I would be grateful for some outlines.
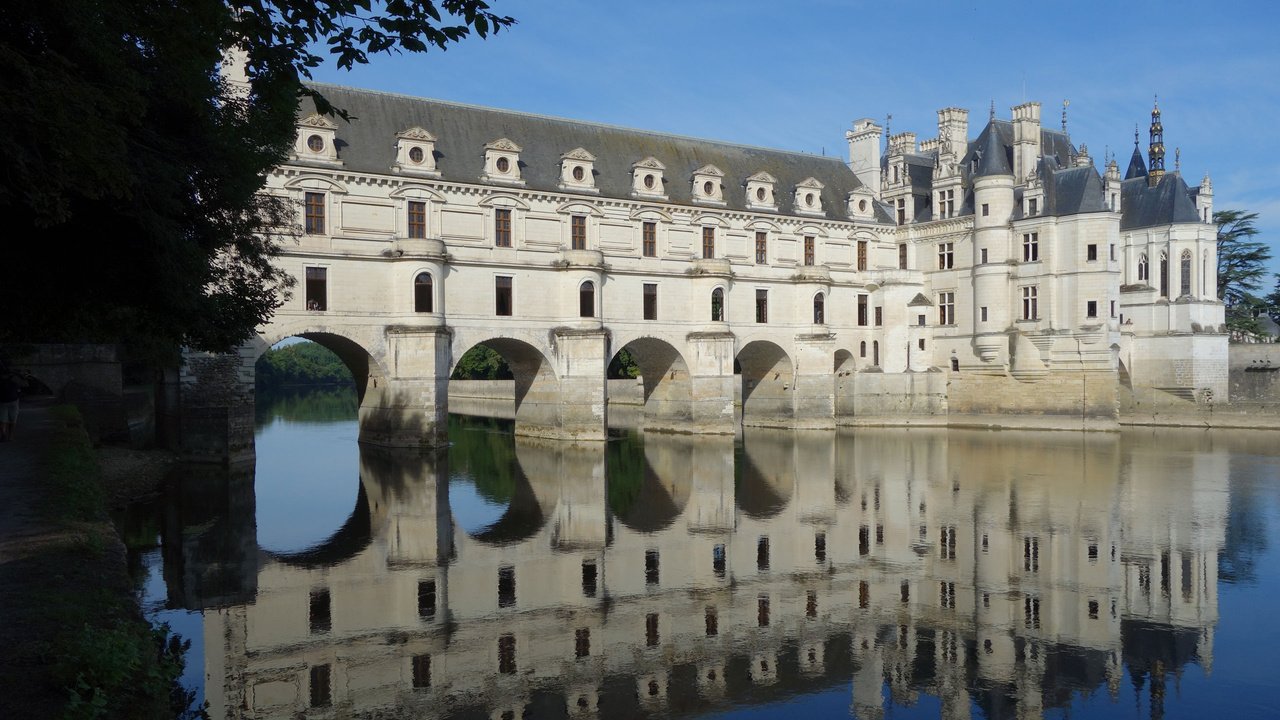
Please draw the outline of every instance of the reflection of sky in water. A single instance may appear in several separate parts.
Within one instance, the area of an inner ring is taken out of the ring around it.
[[[471,534],[475,534],[492,525],[500,519],[506,509],[506,505],[494,502],[480,495],[473,480],[465,475],[453,475],[450,480],[449,491],[449,502],[455,526]]]
[[[278,552],[295,552],[315,546],[328,538],[344,524],[354,508],[359,488],[358,426],[356,421],[293,423],[277,418],[258,427],[256,438],[257,459],[255,485],[258,544],[265,549]]]
[[[143,610],[151,621],[157,625],[167,623],[171,631],[191,643],[185,657],[186,661],[182,681],[183,686],[196,691],[195,706],[201,705],[204,700],[204,648],[203,617],[200,612],[194,611],[164,609],[167,594],[163,571],[163,561],[160,548],[145,552],[141,562],[147,573],[143,585]]]

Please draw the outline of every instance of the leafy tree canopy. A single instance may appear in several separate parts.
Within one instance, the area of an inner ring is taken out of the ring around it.
[[[270,169],[285,158],[293,139],[298,97],[315,94],[302,83],[324,59],[312,49],[322,42],[339,67],[350,67],[380,53],[441,49],[474,33],[482,38],[515,22],[491,12],[484,0],[389,1],[377,4],[364,0],[263,0],[230,4],[217,0],[158,3],[151,0],[18,0],[0,4],[0,106],[6,110],[6,171],[0,178],[0,204],[10,237],[0,269],[1,342],[125,342],[144,355],[170,360],[181,345],[224,351],[244,340],[277,309],[294,280],[270,263],[281,243],[289,240],[296,213],[286,202],[258,194]],[[236,92],[217,72],[225,50],[241,47],[247,70],[248,92]]]
[[[1269,244],[1256,239],[1258,232],[1254,224],[1258,214],[1239,210],[1223,210],[1214,212],[1214,221],[1217,226],[1218,272],[1218,296],[1225,303],[1228,328],[1236,335],[1257,335],[1262,331],[1257,318],[1262,315],[1276,316],[1277,312],[1276,300],[1280,300],[1280,285],[1276,293],[1264,298],[1256,294],[1268,273],[1265,265],[1272,259]]]

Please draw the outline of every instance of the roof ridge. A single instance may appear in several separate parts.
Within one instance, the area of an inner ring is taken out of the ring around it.
[[[823,160],[830,160],[844,166],[845,162],[840,157],[794,150],[789,150],[672,133],[667,133],[600,122],[587,121],[563,117],[425,97],[402,93],[353,87],[331,83],[310,82],[305,85],[320,88],[331,88],[351,92],[447,105],[458,108],[487,111],[523,117],[626,132],[661,138],[677,139],[743,149],[763,151]]]

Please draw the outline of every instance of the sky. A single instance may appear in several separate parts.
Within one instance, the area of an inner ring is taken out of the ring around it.
[[[1011,105],[1040,101],[1043,126],[1059,128],[1063,99],[1069,100],[1068,129],[1076,145],[1085,143],[1101,171],[1106,149],[1117,155],[1122,172],[1133,149],[1134,124],[1139,124],[1144,158],[1153,97],[1159,96],[1169,171],[1174,169],[1174,148],[1181,148],[1181,171],[1193,187],[1207,172],[1213,180],[1216,209],[1243,209],[1259,213],[1260,238],[1280,250],[1280,1],[1202,2],[1131,0],[1053,2],[988,0],[895,2],[891,0],[683,1],[488,0],[496,12],[517,18],[517,25],[485,40],[470,38],[444,52],[375,56],[370,64],[348,72],[329,65],[313,72],[317,81],[752,145],[848,157],[844,134],[856,118],[871,117],[882,125],[889,114],[891,132],[914,131],[921,141],[937,135],[936,110],[953,106],[970,110],[970,138],[981,130],[993,101],[998,118],[1009,119]]]

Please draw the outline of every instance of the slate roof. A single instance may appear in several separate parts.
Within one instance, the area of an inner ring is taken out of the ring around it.
[[[595,155],[594,172],[598,196],[631,199],[633,164],[652,155],[665,166],[665,192],[670,202],[692,205],[692,172],[710,163],[725,172],[723,194],[729,210],[747,210],[745,180],[761,170],[776,177],[775,196],[780,214],[814,217],[793,211],[794,186],[811,176],[824,184],[821,197],[825,218],[848,221],[847,194],[863,185],[841,159],[720,142],[373,91],[317,83],[311,85],[333,104],[356,118],[349,122],[339,121],[336,135],[339,158],[348,170],[387,174],[395,161],[396,134],[417,125],[435,135],[437,167],[445,181],[482,183],[485,144],[504,137],[521,146],[520,169],[525,188],[571,194],[560,187],[561,155],[580,146]],[[876,221],[892,223],[886,208],[877,203]],[[305,99],[299,112],[304,117],[314,112],[314,103]]]
[[[1122,185],[1122,215],[1120,225],[1121,230],[1135,229],[1177,223],[1197,223],[1201,221],[1188,187],[1180,174],[1175,172],[1165,174],[1156,187],[1149,187],[1146,176],[1123,180]]]
[[[1012,154],[1011,141],[1007,144],[1002,141],[1000,128],[1008,129],[1007,135],[1012,136],[1012,126],[991,121],[972,145],[965,164],[970,164],[973,159],[977,158],[977,167],[973,177],[983,177],[997,175],[1012,175]]]
[[[1045,207],[1042,214],[1054,216],[1063,216],[1094,212],[1108,212],[1103,181],[1093,165],[1060,169],[1051,157],[1042,159],[1040,175],[1044,186]]]
[[[1139,149],[1136,144],[1123,180],[1128,180],[1141,177],[1145,178],[1148,174],[1145,162]]]

